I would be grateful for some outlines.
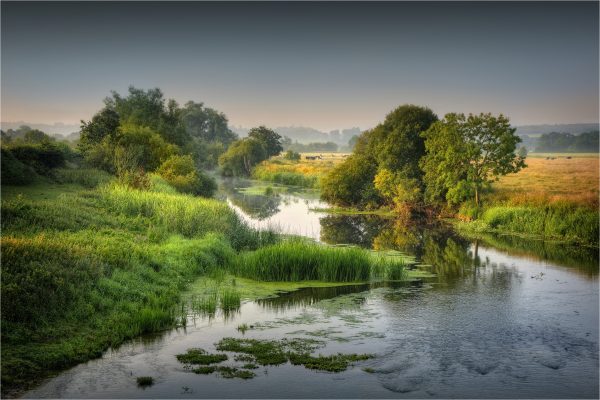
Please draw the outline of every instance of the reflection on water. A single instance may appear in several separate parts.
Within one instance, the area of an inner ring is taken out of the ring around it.
[[[421,267],[436,273],[435,277],[408,283],[381,283],[303,289],[274,298],[242,303],[241,308],[233,313],[189,314],[186,327],[135,340],[94,360],[65,372],[30,393],[26,397],[213,398],[535,398],[598,398],[598,342],[599,330],[598,299],[598,250],[486,234],[478,239],[465,238],[442,224],[424,225],[374,216],[344,216],[310,212],[309,208],[320,201],[300,193],[282,193],[276,196],[241,194],[230,188],[227,197],[246,220],[260,228],[267,227],[266,223],[285,222],[284,231],[308,236],[329,244],[353,244],[378,250],[393,249],[416,256]],[[316,338],[327,341],[322,354],[349,353],[374,353],[375,358],[339,374],[317,372],[288,364],[260,369],[257,377],[247,381],[222,379],[214,375],[197,375],[182,368],[174,356],[194,346],[215,352],[214,343],[227,336],[263,339],[278,339],[294,337]],[[154,376],[157,383],[143,390],[136,386],[135,376]],[[251,327],[245,334],[236,329],[241,323]]]

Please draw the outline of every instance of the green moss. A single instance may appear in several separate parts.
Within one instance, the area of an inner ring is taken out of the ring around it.
[[[186,354],[180,354],[176,355],[177,360],[183,363],[190,364],[209,365],[207,364],[219,363],[227,360],[228,356],[225,354],[212,354],[208,353],[204,350],[199,348],[192,349],[188,349]]]
[[[243,369],[257,369],[259,368],[256,364],[248,363],[242,366]]]

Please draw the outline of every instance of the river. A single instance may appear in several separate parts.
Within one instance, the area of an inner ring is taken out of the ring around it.
[[[435,277],[412,282],[301,289],[275,298],[244,302],[237,312],[206,317],[190,313],[186,327],[139,338],[105,353],[101,358],[81,364],[50,379],[24,397],[117,398],[232,398],[599,398],[599,345],[598,250],[489,234],[476,240],[463,237],[448,227],[414,225],[388,218],[369,215],[343,216],[314,211],[326,207],[315,192],[295,190],[247,181],[221,182],[221,195],[248,222],[259,229],[274,228],[285,233],[302,235],[330,244],[351,244],[377,250],[394,249],[416,258],[415,267],[435,273]],[[339,373],[319,372],[288,364],[257,368],[254,380],[227,379],[214,375],[197,375],[185,369],[174,356],[197,346],[214,352],[214,343],[225,337],[277,339],[293,337],[316,338],[325,342],[319,353],[370,353],[376,356]],[[156,382],[150,387],[137,387],[136,376],[153,376]],[[244,333],[235,329],[243,323],[257,327]]]

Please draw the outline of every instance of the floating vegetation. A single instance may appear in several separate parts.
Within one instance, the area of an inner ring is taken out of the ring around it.
[[[183,363],[190,364],[208,365],[210,364],[219,363],[227,360],[228,356],[225,354],[211,354],[200,348],[195,348],[191,349],[188,349],[187,353],[181,354],[176,355],[177,360]]]
[[[228,351],[246,354],[255,358],[257,364],[264,365],[278,365],[283,364],[289,361],[294,365],[302,365],[310,369],[332,372],[340,372],[346,370],[351,363],[375,357],[369,354],[338,354],[326,356],[321,355],[315,356],[310,355],[311,352],[323,346],[326,343],[320,340],[299,338],[276,340],[242,339],[231,338],[225,338],[215,345],[219,351]],[[254,363],[244,364],[243,369],[255,369],[259,367]],[[237,361],[247,360],[242,354],[233,358]],[[221,368],[230,368],[228,367],[218,367]]]
[[[154,381],[153,377],[147,376],[142,376],[136,378],[138,386],[144,388],[153,385]]]
[[[230,367],[225,366],[217,368],[218,373],[224,378],[230,379],[234,378],[249,379],[253,378],[257,375],[251,371],[245,370],[241,370],[234,367]]]
[[[220,351],[228,351],[249,354],[255,357],[257,363],[261,365],[279,365],[288,361],[288,359],[283,346],[277,341],[250,339],[224,338],[216,344],[216,348]]]
[[[315,357],[308,354],[290,353],[289,356],[290,362],[294,365],[303,365],[305,368],[331,372],[341,372],[346,370],[351,362],[364,361],[375,356],[368,354],[342,354],[340,353],[335,355],[325,356],[320,355]]]
[[[192,369],[192,373],[193,372],[197,374],[203,374],[207,375],[212,373],[216,371],[218,369],[214,366],[203,366],[199,367]]]
[[[256,362],[256,361],[255,357],[250,355],[244,354],[238,354],[234,356],[234,360],[239,362],[243,362],[252,363]]]

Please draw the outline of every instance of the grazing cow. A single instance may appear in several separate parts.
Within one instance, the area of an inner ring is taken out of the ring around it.
[[[571,159],[572,157],[571,156],[567,156],[566,159]]]

